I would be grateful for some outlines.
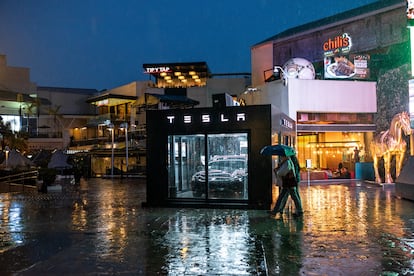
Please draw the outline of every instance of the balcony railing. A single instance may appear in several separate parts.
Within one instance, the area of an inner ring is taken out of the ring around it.
[[[128,122],[130,119],[130,115],[120,114],[108,113],[106,114],[102,114],[98,115],[93,118],[89,120],[88,120],[87,124],[91,126],[97,126],[103,124],[104,124],[109,121],[110,122]]]
[[[61,138],[63,137],[62,132],[44,132],[38,133],[34,132],[30,132],[29,134],[29,138]]]

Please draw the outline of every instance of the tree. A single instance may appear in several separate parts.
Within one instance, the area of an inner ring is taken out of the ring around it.
[[[15,133],[11,130],[11,126],[10,122],[4,122],[2,117],[0,115],[0,134],[2,135],[2,139],[1,143],[2,147],[2,151],[7,145],[10,149],[16,149],[20,151],[20,152],[24,152],[27,151],[28,147],[26,140],[26,137],[19,135],[19,133]]]
[[[49,115],[53,115],[54,125],[54,129],[60,131],[60,126],[62,125],[61,120],[63,118],[59,111],[61,107],[61,105],[56,105],[53,107],[49,107],[48,111]]]
[[[38,135],[39,129],[38,131],[39,124],[39,120],[41,108],[41,104],[42,105],[40,97],[35,97],[32,102],[28,105],[27,106],[27,114],[28,118],[27,123],[27,132],[29,132],[29,119],[32,115],[36,114],[37,119],[36,124],[36,135]]]

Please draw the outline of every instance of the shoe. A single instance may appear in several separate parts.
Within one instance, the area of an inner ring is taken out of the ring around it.
[[[299,212],[297,213],[293,213],[293,217],[294,217],[298,218],[303,216],[303,212]]]

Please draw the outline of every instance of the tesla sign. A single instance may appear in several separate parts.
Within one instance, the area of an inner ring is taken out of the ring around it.
[[[236,113],[235,116],[228,116],[224,114],[220,113],[222,114],[215,115],[217,120],[222,123],[227,122],[235,121],[238,122],[242,121],[246,121],[246,114],[244,113]],[[213,118],[211,114],[202,114],[196,117],[202,122],[200,123],[209,123],[211,122]],[[187,124],[191,124],[195,120],[195,116],[191,115],[183,115],[180,119],[183,123]],[[169,124],[174,124],[177,118],[175,115],[171,115],[166,117]]]

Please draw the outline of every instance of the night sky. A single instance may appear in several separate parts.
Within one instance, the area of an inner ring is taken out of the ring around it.
[[[72,0],[68,1],[50,0],[0,0],[0,54],[6,54],[9,66],[28,67],[31,71],[31,80],[40,86],[49,86],[81,88],[109,89],[135,81],[148,79],[142,68],[143,63],[158,63],[206,61],[212,73],[238,73],[251,71],[250,47],[284,30],[370,3],[375,0],[318,1],[300,0],[289,1],[271,0],[218,0],[200,1],[188,0],[176,1],[160,0],[156,1],[132,0]]]

